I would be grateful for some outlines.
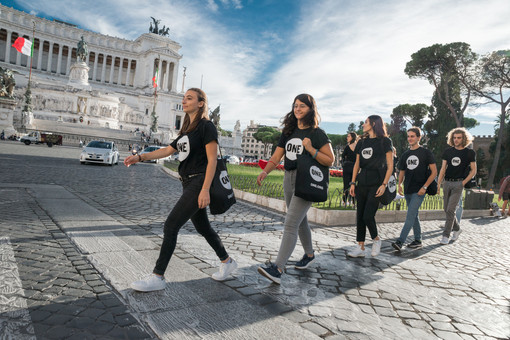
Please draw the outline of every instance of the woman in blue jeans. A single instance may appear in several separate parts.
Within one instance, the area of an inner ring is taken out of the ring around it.
[[[414,241],[406,246],[410,248],[417,248],[422,247],[421,229],[418,211],[425,197],[427,189],[437,175],[437,169],[434,157],[431,151],[420,146],[419,144],[422,134],[421,129],[417,127],[412,127],[407,132],[407,140],[409,144],[409,150],[405,151],[401,157],[398,167],[400,171],[398,189],[399,194],[404,194],[407,204],[407,216],[402,230],[400,236],[392,245],[399,252],[402,248],[412,227],[414,234]],[[401,185],[404,180],[404,192]],[[430,168],[430,175],[427,175]]]
[[[175,250],[178,232],[183,225],[190,219],[198,233],[202,235],[213,249],[221,262],[219,271],[212,274],[212,278],[219,281],[224,280],[237,268],[237,263],[231,259],[225,249],[219,236],[211,226],[208,219],[206,208],[210,202],[210,196],[209,192],[216,168],[218,143],[217,129],[208,117],[207,95],[200,89],[191,87],[185,94],[182,101],[183,110],[186,114],[179,136],[167,147],[149,153],[130,156],[124,160],[124,165],[129,166],[139,162],[167,157],[179,151],[179,166],[178,171],[182,181],[183,193],[170,213],[164,224],[164,237],[159,256],[152,273],[144,279],[131,283],[133,290],[146,292],[164,289],[166,285],[164,275],[166,269]]]

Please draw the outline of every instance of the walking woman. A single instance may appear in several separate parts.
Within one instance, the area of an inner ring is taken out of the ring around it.
[[[415,239],[406,247],[413,248],[418,248],[422,247],[421,227],[418,211],[425,197],[426,191],[429,185],[433,182],[437,175],[437,169],[434,156],[431,151],[419,145],[422,135],[420,127],[412,127],[407,132],[407,140],[411,149],[404,152],[398,165],[399,170],[398,191],[400,195],[404,194],[405,199],[407,203],[407,213],[404,225],[399,237],[392,245],[397,251],[401,250],[412,227]],[[402,191],[401,183],[404,181],[404,191]]]
[[[128,166],[139,162],[167,157],[179,151],[179,166],[178,171],[182,181],[183,193],[170,213],[164,224],[164,237],[159,256],[152,273],[146,279],[134,282],[130,285],[134,290],[147,292],[165,289],[164,273],[175,250],[178,232],[183,225],[190,219],[196,229],[207,241],[214,250],[221,262],[219,271],[213,274],[212,278],[216,280],[225,280],[237,267],[237,263],[229,257],[218,235],[212,228],[209,222],[206,209],[210,202],[210,187],[216,170],[218,141],[217,130],[212,122],[208,118],[208,108],[206,95],[201,89],[191,88],[185,93],[182,103],[183,110],[186,114],[179,136],[167,147],[149,153],[130,156],[125,159],[124,164]]]
[[[349,132],[347,135],[347,145],[344,149],[342,153],[343,184],[344,190],[343,201],[345,205],[353,203],[353,198],[350,194],[350,187],[349,183],[352,177],[353,169],[356,159],[356,154],[354,151],[357,143],[358,135],[354,132]]]
[[[365,257],[365,246],[366,228],[368,228],[371,237],[373,241],[372,250],[372,257],[376,256],[380,253],[381,243],[381,239],[378,234],[375,216],[379,206],[379,197],[383,194],[385,190],[393,170],[393,155],[392,142],[387,136],[385,125],[381,117],[377,115],[372,115],[368,117],[363,125],[363,136],[356,146],[356,161],[353,170],[352,179],[350,183],[350,192],[351,196],[355,196],[357,200],[357,241],[359,245],[347,255],[351,257]],[[356,179],[358,183],[356,186]]]
[[[314,98],[307,94],[300,94],[294,100],[291,111],[284,117],[282,135],[275,151],[263,171],[257,176],[257,183],[260,185],[270,172],[274,170],[284,156],[284,195],[287,208],[281,245],[275,263],[267,262],[265,266],[258,268],[258,272],[275,283],[280,284],[282,272],[296,245],[298,236],[306,254],[295,265],[295,269],[305,269],[313,262],[315,258],[310,229],[306,215],[312,203],[299,197],[295,196],[296,178],[298,158],[306,152],[308,153],[321,164],[329,167],[335,162],[331,144],[325,132],[318,127],[320,118]]]

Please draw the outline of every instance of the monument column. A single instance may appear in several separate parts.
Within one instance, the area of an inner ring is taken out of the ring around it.
[[[103,83],[105,82],[106,67],[106,63],[107,57],[103,52],[103,61],[102,65],[101,78],[100,82]]]
[[[47,72],[49,72],[51,73],[52,60],[52,56],[54,44],[54,42],[49,42],[48,60],[47,61]]]
[[[7,31],[6,47],[5,56],[5,62],[9,64],[10,62],[11,41],[12,39],[12,31]]]
[[[112,84],[113,82],[114,73],[115,65],[115,56],[112,55],[111,62],[111,66],[109,78],[109,84]]]
[[[61,65],[63,48],[62,44],[58,44],[59,48],[58,52],[57,67],[56,73],[59,74],[61,73]]]
[[[167,63],[167,67],[165,81],[164,88],[166,91],[170,91],[171,89],[171,81],[169,77],[170,77],[170,72],[171,64],[168,60]]]
[[[39,40],[38,58],[37,61],[37,70],[41,70],[42,64],[42,59],[43,51],[44,41],[40,39]]]
[[[17,66],[21,65],[21,59],[22,53],[16,53],[16,65],[19,65]],[[8,47],[11,48],[11,46]]]
[[[70,46],[68,46],[68,53],[67,60],[66,71],[66,75],[69,75],[70,71],[71,62],[72,56],[72,47]]]
[[[119,57],[119,65],[118,74],[117,85],[121,85],[122,79],[123,62],[124,59],[121,57]]]
[[[173,73],[172,86],[172,91],[177,92],[177,87],[176,89],[177,84],[178,70],[176,69],[175,62],[173,65],[174,69],[172,73]]]
[[[95,81],[96,81],[97,69],[98,59],[98,55],[99,55],[97,51],[93,53],[95,54],[95,56],[94,60],[93,71],[92,80]]]
[[[157,85],[158,89],[161,89],[162,77],[162,60],[160,57],[158,65],[158,73]]]
[[[131,61],[132,60],[128,59],[128,65],[126,75],[125,85],[128,86],[129,86],[130,77],[131,67]]]

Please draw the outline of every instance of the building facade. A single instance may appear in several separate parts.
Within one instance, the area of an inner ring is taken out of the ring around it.
[[[14,117],[14,125],[24,121],[29,129],[64,130],[68,127],[81,126],[85,132],[88,127],[129,131],[135,130],[149,132],[153,120],[151,114],[154,110],[157,117],[157,137],[166,144],[175,138],[184,116],[181,105],[182,91],[177,85],[181,46],[170,38],[151,33],[142,34],[136,40],[128,40],[101,34],[78,28],[73,25],[56,21],[51,21],[0,5],[0,67],[12,69],[15,73],[16,86],[15,97],[18,103]],[[84,85],[72,83],[72,66],[78,64],[77,55],[77,44],[82,39],[87,43],[88,55],[84,61],[88,75]],[[31,85],[33,106],[30,117],[23,117],[21,112],[28,80],[30,65],[32,65]],[[13,49],[12,45],[19,36],[33,41],[33,60]],[[153,78],[158,71],[157,84],[157,97],[153,87]],[[36,34],[32,37],[34,24]]]
[[[243,132],[242,139],[242,143],[241,145],[244,159],[267,159],[271,157],[272,144],[267,145],[267,150],[264,150],[264,143],[256,140],[253,136],[259,128],[266,126],[264,125],[257,124],[251,119],[250,123]]]

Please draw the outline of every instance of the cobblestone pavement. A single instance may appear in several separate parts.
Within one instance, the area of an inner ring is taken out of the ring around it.
[[[283,222],[283,215],[239,201],[227,214],[211,217],[230,254],[240,265],[234,279],[224,282],[224,288],[235,291],[271,312],[301,326],[305,331],[327,339],[510,339],[510,255],[508,243],[510,220],[491,218],[462,220],[463,232],[457,242],[440,247],[441,221],[422,222],[424,245],[423,249],[394,252],[389,243],[400,233],[401,223],[384,223],[379,228],[383,243],[382,253],[377,258],[349,259],[345,254],[355,243],[355,227],[313,227],[313,238],[318,260],[304,272],[293,269],[292,262],[302,257],[302,247],[298,244],[279,287],[256,273],[256,267],[268,259],[275,259],[279,246]],[[0,324],[0,336],[9,328],[28,338],[67,338],[135,338],[154,337],[154,327],[136,312],[125,295],[115,289],[99,269],[90,263],[63,232],[35,202],[29,190],[0,185]],[[170,177],[155,164],[138,164],[128,169],[123,166],[80,165],[78,161],[79,148],[28,146],[5,142],[0,144],[0,182],[12,184],[57,184],[154,244],[161,245],[162,223],[180,194],[180,183]],[[176,257],[207,274],[214,272],[218,264],[213,251],[188,222],[180,233]],[[170,265],[166,277],[174,274]]]

